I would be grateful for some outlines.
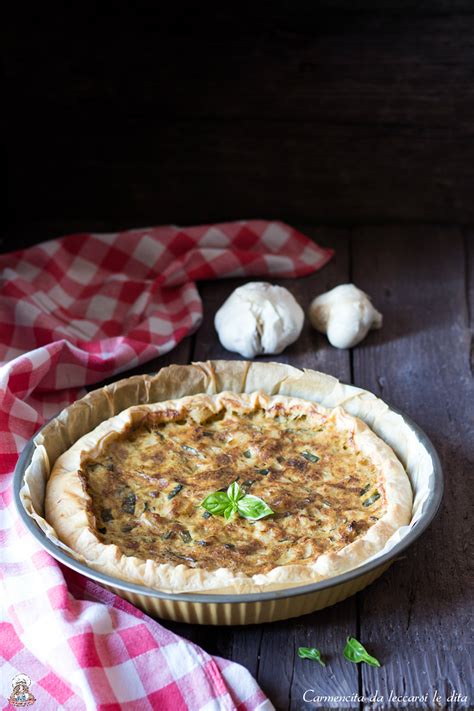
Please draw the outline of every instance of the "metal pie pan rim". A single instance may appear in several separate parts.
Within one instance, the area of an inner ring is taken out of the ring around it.
[[[24,473],[31,460],[34,449],[34,439],[43,427],[27,442],[18,460],[13,476],[14,499],[17,510],[24,524],[33,536],[54,558],[68,567],[101,584],[119,590],[148,597],[178,602],[224,604],[255,603],[308,595],[341,585],[357,578],[395,559],[423,534],[434,518],[441,504],[444,487],[442,468],[438,454],[428,435],[409,417],[397,408],[387,403],[390,410],[402,416],[407,425],[415,432],[418,438],[428,452],[433,462],[433,472],[429,495],[419,520],[408,534],[388,552],[367,563],[336,576],[313,583],[266,592],[242,594],[182,593],[167,593],[113,577],[95,570],[74,559],[48,539],[36,523],[28,514],[23,506],[20,497]]]

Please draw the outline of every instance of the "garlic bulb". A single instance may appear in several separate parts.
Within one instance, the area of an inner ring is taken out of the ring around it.
[[[380,328],[382,324],[382,314],[374,308],[368,295],[353,284],[343,284],[315,298],[309,308],[309,318],[314,328],[323,333],[327,334],[328,339],[332,345],[338,348],[351,348],[364,339],[370,329]]]
[[[286,288],[263,282],[250,282],[234,290],[217,312],[215,318],[215,326],[221,343],[228,350],[240,353],[243,357],[252,358],[260,354],[279,354],[300,335],[304,320],[304,311]]]

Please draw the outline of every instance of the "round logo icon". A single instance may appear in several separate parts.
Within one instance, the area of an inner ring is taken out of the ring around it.
[[[12,687],[13,689],[9,699],[10,704],[15,707],[25,707],[34,704],[36,700],[34,696],[30,693],[29,689],[32,683],[31,679],[25,674],[19,674],[12,678]]]

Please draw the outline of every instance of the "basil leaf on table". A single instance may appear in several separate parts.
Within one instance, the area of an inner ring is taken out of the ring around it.
[[[322,660],[320,651],[314,647],[310,648],[304,647],[298,647],[298,656],[303,659],[308,659],[319,662],[318,663],[325,668],[326,664]]]
[[[372,666],[379,667],[381,666],[378,660],[370,655],[359,641],[352,637],[347,637],[347,643],[344,649],[343,654],[346,659],[351,662],[356,663],[364,662]]]

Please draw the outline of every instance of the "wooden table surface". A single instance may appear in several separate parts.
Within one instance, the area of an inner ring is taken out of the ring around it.
[[[353,230],[300,226],[304,232],[337,251],[334,259],[320,271],[306,278],[280,280],[306,308],[314,295],[350,280],[369,293],[384,317],[384,325],[353,350],[337,350],[306,324],[300,340],[275,359],[297,366],[317,369],[369,390],[404,411],[426,431],[439,452],[447,484],[440,512],[426,533],[381,578],[359,594],[335,606],[297,619],[249,627],[203,627],[163,621],[165,626],[202,646],[206,651],[239,662],[249,669],[279,711],[312,708],[384,709],[421,708],[472,708],[472,673],[468,642],[472,637],[472,606],[469,602],[469,584],[472,598],[472,566],[469,573],[469,515],[474,455],[472,315],[474,311],[474,252],[470,234],[456,227],[418,226],[357,228]],[[221,348],[213,326],[214,312],[242,280],[231,279],[200,283],[205,317],[198,331],[165,356],[142,367],[140,372],[151,372],[170,362],[240,357]],[[347,635],[356,635],[383,664],[380,669],[347,663],[341,654]],[[374,703],[354,700],[305,703],[302,696],[307,688],[331,697],[376,694],[384,699]],[[317,646],[327,658],[327,668],[297,658],[298,646]],[[428,702],[396,702],[392,696],[428,696]]]

